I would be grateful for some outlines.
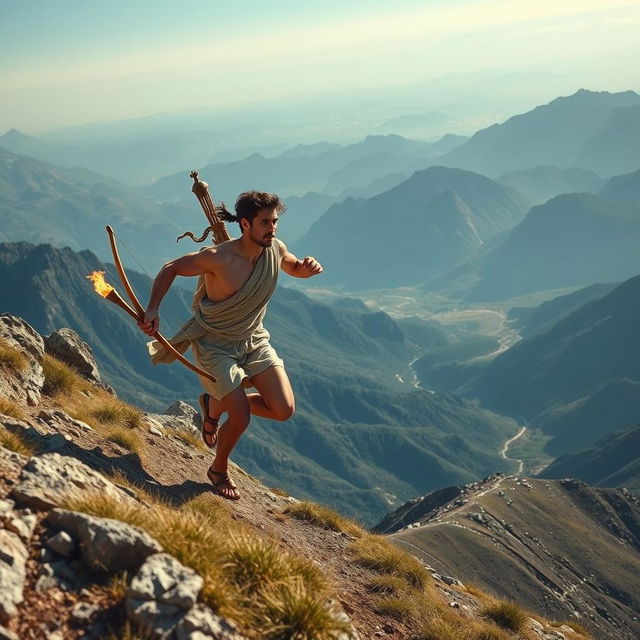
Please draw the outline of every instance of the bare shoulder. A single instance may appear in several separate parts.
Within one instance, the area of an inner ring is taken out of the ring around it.
[[[288,253],[288,249],[286,245],[282,240],[278,238],[274,238],[274,240],[277,244],[280,256],[283,257]]]

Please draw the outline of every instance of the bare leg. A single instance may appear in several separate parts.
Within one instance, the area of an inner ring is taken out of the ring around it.
[[[228,412],[228,417],[221,427],[218,436],[215,458],[209,470],[208,476],[216,488],[219,495],[228,499],[236,499],[240,497],[237,489],[228,475],[228,460],[239,439],[249,424],[250,416],[250,405],[242,387],[238,387],[221,400],[222,412]]]
[[[295,410],[295,401],[293,391],[287,374],[284,368],[280,366],[272,366],[263,372],[252,377],[251,381],[259,392],[247,394],[252,415],[280,421],[288,420],[293,414]]]
[[[238,387],[222,399],[223,411],[228,412],[228,417],[221,427],[218,438],[216,450],[216,455],[212,467],[216,471],[226,471],[228,464],[228,459],[233,449],[237,443],[240,437],[249,424],[250,416],[250,406],[245,393],[242,387]]]

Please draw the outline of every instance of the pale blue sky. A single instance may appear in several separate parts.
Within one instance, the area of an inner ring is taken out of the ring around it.
[[[640,59],[640,2],[636,0],[472,0],[427,1],[319,0],[313,3],[288,0],[253,0],[182,2],[163,0],[33,0],[21,3],[11,0],[0,0],[0,133],[12,126],[33,134],[67,124],[116,119],[212,105],[245,103],[259,97],[270,99],[313,90],[321,96],[324,89],[390,86],[418,82],[452,73],[550,71],[578,75],[586,88],[612,90],[639,89],[637,66]]]

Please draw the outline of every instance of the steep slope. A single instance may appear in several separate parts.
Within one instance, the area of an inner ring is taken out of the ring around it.
[[[533,308],[515,308],[510,311],[510,317],[513,318],[521,336],[526,337],[545,331],[562,319],[566,317],[588,302],[602,298],[616,287],[619,283],[601,284],[597,283],[583,288],[568,294],[556,297]]]
[[[498,455],[501,444],[517,430],[514,422],[449,394],[434,395],[399,382],[395,373],[405,372],[417,349],[388,315],[350,306],[331,306],[315,302],[298,291],[281,288],[272,299],[266,325],[271,331],[273,343],[285,360],[297,397],[297,415],[284,425],[256,420],[238,448],[238,460],[251,472],[268,480],[273,486],[296,486],[301,494],[330,503],[348,514],[360,514],[363,520],[374,521],[399,499],[446,484],[475,479],[495,469],[507,470],[512,466]],[[0,245],[0,278],[9,285],[0,297],[1,310],[20,315],[45,334],[65,325],[82,333],[95,352],[106,379],[125,398],[155,409],[181,399],[190,399],[195,406],[200,389],[197,378],[177,364],[151,367],[145,349],[146,338],[124,312],[95,295],[83,276],[102,265],[92,254],[21,244]],[[176,286],[162,304],[163,331],[169,336],[189,316],[187,294]],[[130,271],[131,282],[143,300],[150,287],[150,280]]]
[[[628,174],[612,177],[600,190],[599,195],[606,199],[614,201],[640,203],[640,169]]]
[[[635,329],[640,297],[640,277],[635,277],[620,285],[603,298],[589,302],[544,331],[521,341],[491,362],[467,388],[468,394],[481,398],[487,406],[526,417],[532,425],[554,436],[547,449],[557,455],[576,451],[593,445],[607,433],[636,422],[640,405],[638,390],[640,378],[640,339]]]
[[[451,489],[410,501],[375,527],[378,532],[389,534],[398,545],[435,566],[443,575],[452,573],[501,595],[518,593],[518,599],[537,611],[558,620],[580,613],[599,640],[635,640],[640,632],[637,614],[640,607],[640,584],[637,579],[637,568],[640,562],[640,505],[636,499],[618,490],[594,489],[579,481],[528,480],[511,477],[493,477],[478,485]]]
[[[560,457],[542,471],[539,475],[544,478],[560,478],[571,477],[583,480],[594,486],[607,487],[626,487],[635,492],[640,491],[640,425],[632,429],[615,432],[606,436],[592,447],[575,453]]]
[[[632,276],[638,271],[637,248],[640,237],[640,206],[626,203],[615,203],[587,194],[561,195],[544,204],[534,207],[525,218],[483,261],[478,271],[481,278],[468,296],[473,300],[492,300],[508,298],[533,292],[572,286],[584,286],[601,281],[619,281]]]
[[[585,169],[575,168],[561,169],[557,167],[545,165],[539,165],[533,168],[515,171],[509,171],[502,174],[498,180],[502,184],[509,186],[517,191],[527,198],[531,205],[541,204],[556,196],[567,193],[578,193],[585,192],[596,193],[603,183],[603,179],[593,172]]]
[[[615,109],[623,107],[634,107],[640,105],[640,95],[632,91],[618,93],[594,92],[582,89],[572,96],[558,98],[529,112],[512,117],[502,124],[495,124],[474,134],[469,141],[454,149],[439,160],[443,165],[463,168],[493,176],[509,171],[534,167],[541,164],[551,164],[562,168],[580,166],[592,168],[590,159],[585,158],[586,165],[578,163],[583,149],[589,138],[602,128]],[[608,157],[608,163],[614,162],[614,158]],[[625,159],[629,153],[625,150]]]
[[[640,104],[621,108],[614,109],[600,129],[592,134],[577,157],[577,164],[593,170],[602,175],[612,175],[625,173],[638,170],[640,163],[637,150],[640,145]]]
[[[8,640],[27,638],[34,640],[121,637],[159,637],[273,640],[277,637],[316,640],[355,640],[390,635],[401,640],[439,636],[443,627],[453,639],[481,640],[506,638],[500,613],[505,607],[516,615],[512,640],[547,640],[555,625],[511,603],[501,602],[478,589],[444,577],[390,543],[318,504],[304,503],[280,490],[271,490],[234,464],[231,470],[243,495],[234,503],[216,496],[205,479],[209,458],[193,440],[195,412],[183,404],[162,414],[144,414],[134,406],[126,405],[95,383],[95,362],[80,341],[56,352],[61,360],[50,356],[48,343],[19,317],[0,317],[2,411],[0,415],[0,540],[2,544],[0,558],[0,634]],[[92,365],[92,379],[85,378],[62,364],[79,358]],[[564,640],[590,640],[574,623],[560,627]],[[27,404],[22,384],[32,390]],[[377,588],[392,583],[393,593]]]
[[[349,199],[333,206],[314,224],[300,242],[311,254],[321,256],[326,268],[324,280],[349,287],[366,288],[415,284],[450,269],[464,260],[477,248],[498,232],[513,227],[524,215],[524,203],[516,193],[482,176],[470,172],[442,167],[433,167],[418,172],[401,184],[377,196],[364,200]]]

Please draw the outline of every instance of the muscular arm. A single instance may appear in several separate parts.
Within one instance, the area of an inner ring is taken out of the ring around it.
[[[153,283],[150,297],[145,314],[144,321],[139,323],[140,328],[148,335],[153,335],[159,330],[159,319],[158,310],[161,302],[174,280],[176,276],[192,277],[215,272],[219,259],[215,249],[207,249],[207,250],[191,253],[166,263],[160,270]]]
[[[308,256],[301,260],[288,250],[285,244],[279,240],[280,247],[281,265],[282,270],[289,275],[300,278],[307,278],[322,273],[323,269],[321,265],[315,258]]]

